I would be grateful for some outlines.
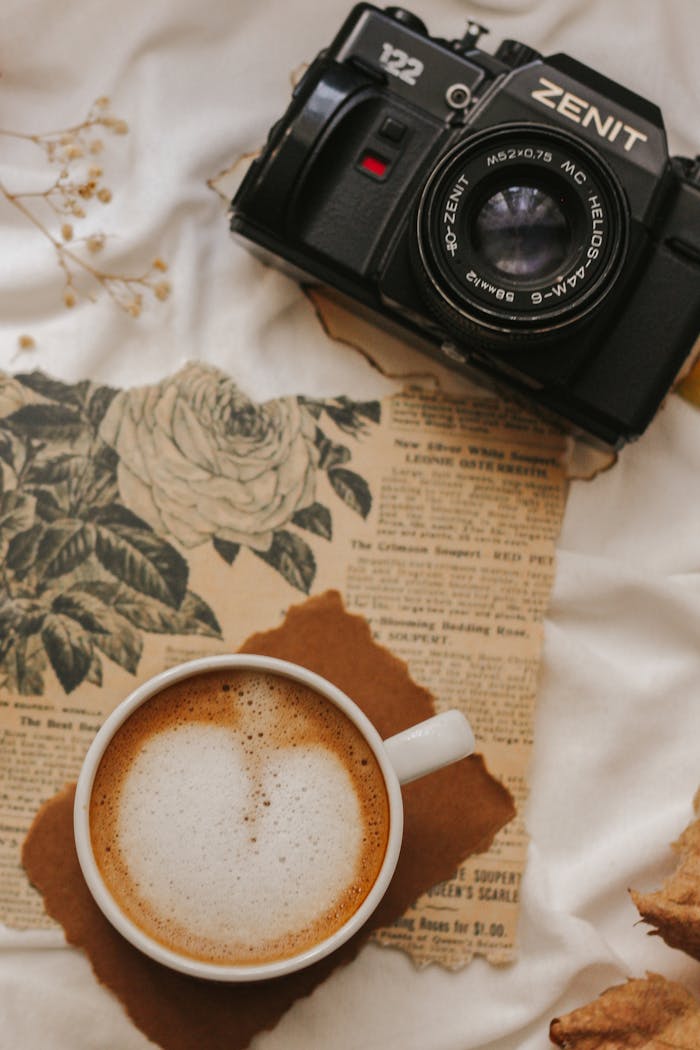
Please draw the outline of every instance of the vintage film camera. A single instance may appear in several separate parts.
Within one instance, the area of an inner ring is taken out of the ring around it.
[[[700,159],[669,158],[662,117],[657,106],[562,53],[545,57],[517,41],[505,40],[492,55],[475,46],[484,29],[471,22],[462,40],[432,39],[420,19],[405,9],[356,5],[332,43],[307,69],[284,116],[271,129],[266,146],[250,168],[233,201],[232,227],[255,251],[301,278],[335,288],[451,366],[525,395],[573,429],[613,448],[642,434],[683,365],[700,330]]]

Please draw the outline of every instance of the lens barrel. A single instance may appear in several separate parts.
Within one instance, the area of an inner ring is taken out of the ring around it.
[[[628,203],[615,175],[594,151],[564,131],[533,123],[502,124],[467,137],[438,161],[421,193],[412,240],[412,264],[429,308],[455,336],[497,346],[557,338],[594,315],[618,278],[626,254],[628,231]]]

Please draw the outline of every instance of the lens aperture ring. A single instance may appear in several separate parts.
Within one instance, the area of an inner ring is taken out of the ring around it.
[[[592,314],[609,292],[621,270],[627,246],[627,201],[615,175],[600,157],[568,133],[541,124],[515,123],[496,126],[465,138],[439,161],[426,183],[419,202],[412,247],[413,265],[430,309],[458,336],[477,337],[480,342],[517,342],[557,337]]]

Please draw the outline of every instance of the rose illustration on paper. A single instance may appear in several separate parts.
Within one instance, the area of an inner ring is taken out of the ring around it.
[[[286,397],[260,404],[250,401],[231,379],[214,367],[192,362],[174,376],[155,386],[124,391],[116,396],[103,421],[99,435],[119,455],[118,480],[122,501],[141,515],[155,530],[172,535],[184,548],[191,548],[214,539],[263,551],[269,550],[275,531],[314,501],[319,452],[315,444],[316,422],[296,397]]]
[[[317,484],[323,475],[333,495],[364,518],[372,503],[368,482],[349,467],[351,449],[329,437],[321,425],[328,420],[336,430],[357,440],[381,416],[378,402],[289,397],[258,404],[247,398],[227,375],[212,367],[195,362],[154,386],[120,390],[86,380],[68,384],[38,371],[10,376],[0,373],[0,687],[24,695],[44,694],[49,667],[66,694],[83,684],[101,687],[105,660],[136,675],[147,633],[223,637],[214,607],[216,595],[202,595],[190,588],[189,551],[207,544],[231,567],[242,549],[250,551],[292,587],[309,594],[317,571],[312,542],[332,540],[332,510],[317,499]]]
[[[166,534],[187,550],[209,542],[228,564],[232,564],[242,548],[247,548],[280,573],[293,587],[308,594],[317,571],[313,548],[290,525],[328,540],[332,539],[332,512],[315,498],[318,478],[325,471],[335,494],[362,516],[368,515],[372,500],[365,480],[346,466],[351,457],[349,448],[330,441],[319,425],[324,414],[345,433],[358,438],[368,423],[380,420],[377,402],[359,403],[343,398],[316,401],[302,397],[283,397],[258,404],[247,397],[230,377],[214,366],[194,361],[173,376],[153,386],[118,392],[101,423],[100,437],[118,456],[117,475],[121,502],[161,534]]]

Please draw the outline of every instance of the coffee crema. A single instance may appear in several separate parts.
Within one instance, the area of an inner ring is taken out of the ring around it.
[[[300,682],[264,671],[235,669],[202,673],[167,687],[135,710],[112,738],[98,767],[90,800],[90,833],[93,852],[104,882],[122,911],[148,936],[181,955],[221,965],[251,965],[291,958],[328,938],[356,912],[375,883],[385,855],[389,834],[389,806],[383,775],[372,750],[350,719],[328,700]]]

